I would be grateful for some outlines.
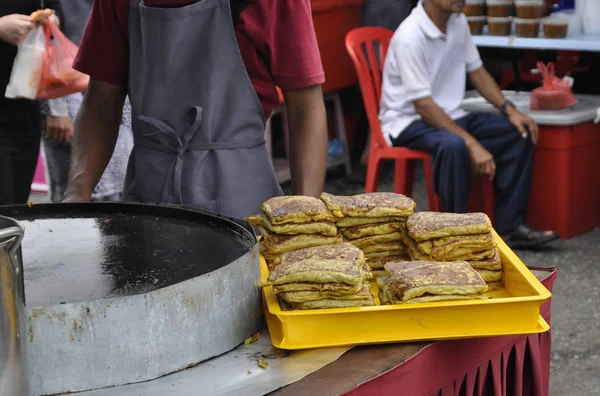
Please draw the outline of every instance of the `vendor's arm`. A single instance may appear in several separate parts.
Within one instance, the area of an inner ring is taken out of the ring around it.
[[[111,158],[118,135],[127,86],[129,50],[127,24],[129,2],[112,0],[94,1],[90,17],[73,68],[91,76],[90,83],[83,100],[75,124],[69,182],[66,199],[72,201],[87,201]]]
[[[126,93],[122,87],[95,80],[91,80],[78,114],[75,125],[75,130],[72,148],[68,186],[64,201],[76,202],[81,201],[89,201],[94,188],[100,179],[112,156],[118,136]]]
[[[293,190],[295,194],[318,197],[322,193],[325,178],[327,157],[327,136],[326,115],[321,87],[325,79],[312,19],[310,0],[275,0],[268,3],[277,9],[276,17],[265,25],[266,48],[258,48],[262,53],[266,54],[274,81],[283,91],[287,107],[290,136],[290,162]]]
[[[290,133],[290,164],[292,180],[292,186],[295,194],[319,197],[322,192],[326,170],[328,141],[327,136],[326,115],[321,85],[295,90],[284,90]]]

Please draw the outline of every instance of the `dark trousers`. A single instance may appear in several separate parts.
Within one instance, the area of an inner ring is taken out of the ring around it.
[[[0,205],[25,204],[28,200],[33,179],[37,164],[40,146],[40,132],[34,133],[34,131],[3,131],[0,131]]]
[[[523,139],[514,126],[505,118],[499,115],[482,113],[472,113],[456,121],[460,126],[467,131],[493,155],[496,165],[495,185],[497,190],[496,201],[496,230],[501,233],[509,232],[525,222],[526,218],[532,172],[534,146],[529,138]],[[393,141],[394,146],[400,146],[429,151],[432,155],[435,189],[440,198],[443,209],[449,212],[466,213],[471,184],[471,162],[469,153],[462,138],[446,130],[433,128],[420,120],[414,122]]]

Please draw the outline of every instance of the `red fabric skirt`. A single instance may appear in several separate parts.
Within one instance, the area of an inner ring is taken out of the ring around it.
[[[551,342],[551,331],[527,336],[508,336],[446,341],[433,343],[429,345],[405,362],[373,379],[361,384],[344,395],[355,396],[398,395],[419,396],[547,396],[549,392]],[[557,275],[556,269],[529,267],[533,269],[552,271],[542,282],[551,292]],[[551,319],[551,299],[541,306],[541,315],[550,325]]]

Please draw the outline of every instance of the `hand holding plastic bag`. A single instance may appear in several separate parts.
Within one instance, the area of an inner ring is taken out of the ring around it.
[[[18,44],[18,52],[14,62],[10,80],[5,92],[5,97],[12,99],[16,98],[35,99],[38,92],[42,76],[42,72],[46,47],[46,41],[44,33],[44,28],[40,26],[32,29],[27,38]]]
[[[555,74],[553,63],[549,63],[547,67],[541,61],[537,65],[543,76],[543,86],[532,91],[531,100],[531,110],[562,110],[577,104],[577,99],[572,92],[571,85],[568,81],[558,78]]]
[[[51,99],[65,96],[86,90],[89,82],[89,77],[81,72],[75,70],[72,66],[79,48],[66,37],[53,22],[49,19],[44,27],[45,37],[45,51],[42,71],[37,98],[42,99]],[[54,43],[50,40],[54,38]]]

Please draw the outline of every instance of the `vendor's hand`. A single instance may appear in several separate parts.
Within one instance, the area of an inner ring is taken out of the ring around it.
[[[47,129],[46,134],[49,139],[56,145],[68,145],[71,141],[73,136],[74,128],[70,117],[61,117],[47,116]]]
[[[539,137],[539,129],[537,125],[534,120],[530,117],[522,113],[515,109],[509,108],[512,110],[507,110],[507,114],[510,122],[516,127],[523,138],[526,139],[528,136],[528,130],[530,135],[531,139],[534,144],[537,144]]]
[[[474,172],[488,177],[491,181],[495,178],[496,166],[493,157],[480,143],[473,139],[473,140],[466,143],[470,156]]]
[[[0,39],[14,45],[17,45],[26,38],[35,25],[30,22],[30,17],[25,15],[15,14],[0,17]]]

